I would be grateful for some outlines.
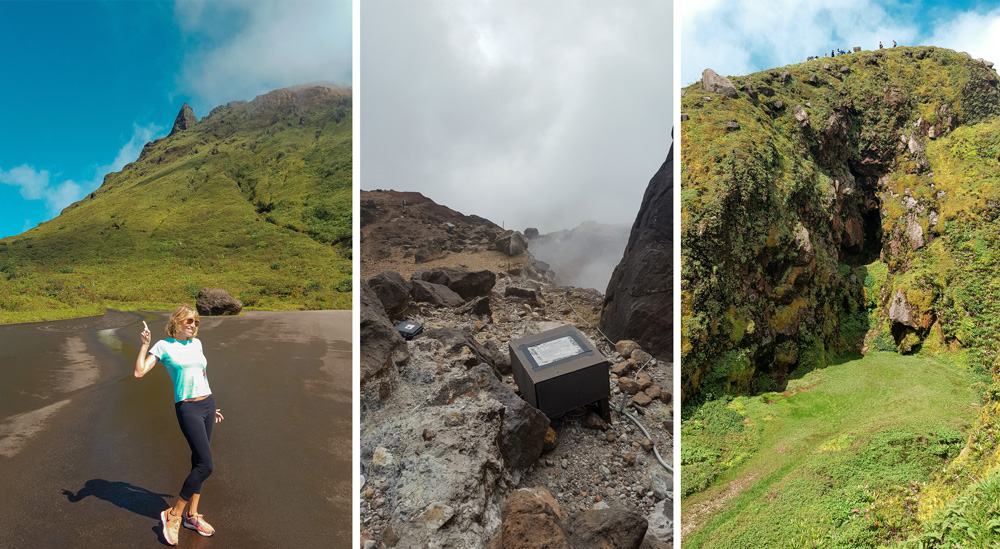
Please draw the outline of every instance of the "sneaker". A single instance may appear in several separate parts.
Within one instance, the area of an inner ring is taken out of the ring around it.
[[[171,513],[171,509],[168,509],[161,512],[161,518],[163,525],[163,535],[166,542],[170,545],[174,546],[178,545],[179,531],[181,524],[181,517],[175,516]]]
[[[183,521],[182,523],[184,527],[194,530],[203,536],[212,536],[215,532],[214,528],[208,523],[204,519],[202,514],[189,515],[186,512],[183,516]]]

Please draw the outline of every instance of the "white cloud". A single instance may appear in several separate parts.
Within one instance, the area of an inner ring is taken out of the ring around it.
[[[119,171],[127,164],[136,160],[147,142],[153,141],[159,135],[164,131],[165,128],[152,124],[143,127],[133,123],[133,134],[129,141],[121,148],[113,161],[109,164],[97,168],[97,177],[103,178],[104,174],[111,172]]]
[[[911,18],[888,14],[880,2],[868,0],[843,0],[836,2],[801,2],[796,0],[758,1],[730,3],[710,2],[695,2],[681,3],[682,72],[681,85],[685,86],[699,80],[703,69],[710,68],[723,75],[740,75],[765,69],[805,61],[808,56],[829,54],[833,49],[859,46],[863,49],[876,49],[880,40],[888,46],[894,39],[901,43],[911,43],[917,33]]]
[[[119,151],[112,163],[96,167],[92,180],[80,182],[68,179],[53,183],[53,178],[48,170],[36,168],[28,165],[17,166],[7,171],[0,169],[0,183],[12,185],[19,187],[21,196],[27,200],[44,200],[51,216],[56,216],[67,206],[81,199],[99,186],[107,173],[120,170],[126,164],[135,160],[146,142],[151,140],[164,129],[154,125],[144,126],[134,125],[132,137]],[[26,225],[30,222],[26,220]]]
[[[88,192],[82,185],[71,180],[66,180],[48,190],[45,199],[50,211],[54,212],[58,212],[67,206],[84,197]]]
[[[967,52],[974,58],[984,58],[988,60],[1000,63],[1000,7],[989,12],[981,13],[973,11],[960,13],[954,19],[938,25],[928,43]]]
[[[685,86],[700,80],[702,70],[710,68],[723,75],[740,75],[803,61],[809,56],[829,54],[832,49],[859,46],[863,49],[876,49],[880,40],[889,48],[895,39],[900,45],[930,45],[968,52],[973,56],[1000,62],[1000,8],[989,11],[950,11],[946,8],[932,5],[912,6],[868,0],[843,0],[835,3],[814,1],[804,2],[789,0],[730,3],[709,0],[701,2],[680,2],[678,12],[681,18],[682,48],[681,85]]]
[[[28,200],[36,200],[44,198],[49,179],[49,172],[45,170],[37,171],[33,167],[26,165],[22,165],[7,171],[0,170],[0,182],[19,187],[21,196]]]
[[[175,5],[175,15],[182,30],[195,44],[194,49],[186,55],[182,72],[179,76],[179,91],[196,96],[192,105],[197,112],[204,112],[220,104],[239,99],[252,99],[255,95],[278,88],[318,81],[331,81],[344,86],[351,85],[352,9],[350,0],[314,0],[234,2],[207,2],[203,0],[178,0]],[[220,20],[237,26],[234,34],[222,35],[233,28],[228,25],[220,25]]]

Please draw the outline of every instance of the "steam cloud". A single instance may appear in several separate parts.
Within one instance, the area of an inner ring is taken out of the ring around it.
[[[621,259],[628,240],[631,224],[608,225],[586,220],[576,228],[542,235],[530,241],[529,250],[536,259],[548,263],[556,275],[556,284],[595,289],[605,293],[613,271]]]

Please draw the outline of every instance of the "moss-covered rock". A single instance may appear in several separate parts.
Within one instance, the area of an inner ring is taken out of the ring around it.
[[[688,118],[681,123],[682,323],[682,384],[685,398],[707,393],[742,392],[782,386],[790,372],[824,365],[833,353],[889,346],[903,352],[917,352],[927,337],[935,337],[935,350],[969,344],[981,331],[966,299],[972,289],[949,288],[948,279],[964,275],[959,264],[989,255],[993,232],[982,229],[1000,215],[1000,194],[997,116],[1000,112],[996,73],[986,63],[947,49],[913,47],[857,53],[731,78],[738,90],[734,98],[705,91],[699,82],[684,91],[681,108]]]

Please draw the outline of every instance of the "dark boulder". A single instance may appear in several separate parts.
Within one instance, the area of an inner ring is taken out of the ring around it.
[[[404,279],[398,273],[391,271],[385,271],[369,279],[368,284],[376,294],[383,305],[387,314],[391,317],[403,312],[410,303],[410,295],[412,288],[412,284]]]
[[[488,270],[472,271],[463,268],[442,267],[424,271],[415,272],[412,278],[446,286],[465,300],[480,296],[488,296],[490,292],[496,283],[496,274]]]
[[[612,340],[631,339],[652,355],[661,358],[669,359],[672,355],[673,283],[673,179],[673,147],[671,147],[666,160],[649,182],[621,261],[612,274],[602,308],[600,326],[603,332]]]
[[[386,316],[384,308],[376,293],[365,283],[361,283],[360,337],[361,341],[360,358],[361,387],[363,392],[369,386],[374,386],[380,399],[388,398],[391,393],[392,384],[397,365],[407,359],[409,355],[405,341]]]
[[[437,307],[455,307],[464,304],[464,299],[446,286],[421,280],[414,280],[410,282],[412,286],[411,295],[412,299],[417,302],[425,302]]]
[[[243,305],[241,301],[232,297],[229,292],[223,289],[214,289],[202,288],[199,293],[196,300],[196,308],[199,315],[204,316],[237,315],[241,312]]]

